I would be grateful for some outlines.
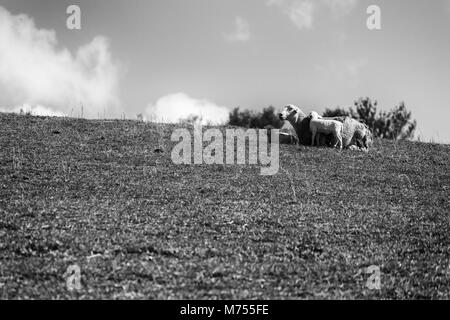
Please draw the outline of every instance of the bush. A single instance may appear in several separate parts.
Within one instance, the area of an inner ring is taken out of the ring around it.
[[[388,128],[385,138],[392,139],[409,139],[413,137],[417,124],[416,120],[411,120],[411,112],[406,109],[404,102],[402,102],[397,106],[389,113],[388,118]]]
[[[335,109],[326,109],[323,114],[323,117],[335,117],[346,116],[350,116],[350,112],[344,109],[338,107]]]
[[[407,111],[405,104],[402,102],[397,106],[388,112],[376,110],[378,105],[377,100],[373,101],[369,98],[359,98],[354,104],[356,109],[350,108],[348,111],[340,108],[333,109],[326,109],[323,115],[324,117],[347,116],[349,115],[358,120],[364,123],[371,129],[374,136],[376,137],[395,140],[401,140],[413,138],[417,123],[414,119],[413,121],[411,111]]]
[[[248,110],[240,111],[238,106],[231,112],[229,116],[229,125],[231,125],[249,128],[258,128],[262,129],[268,126],[272,126],[275,128],[281,128],[282,122],[278,117],[275,112],[275,108],[271,106],[264,108],[262,112],[252,112]]]

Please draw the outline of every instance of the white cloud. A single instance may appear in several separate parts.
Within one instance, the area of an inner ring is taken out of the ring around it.
[[[300,29],[306,28],[307,29],[311,28],[313,23],[313,15],[315,7],[312,2],[308,1],[295,1],[288,9],[288,13],[289,17],[294,24]]]
[[[269,6],[274,6],[279,8],[284,14],[288,16],[291,21],[300,29],[307,29],[312,27],[314,18],[313,14],[315,10],[315,6],[313,2],[308,0],[284,1],[286,0],[269,0],[265,3]]]
[[[164,96],[157,100],[156,104],[150,104],[147,108],[145,117],[151,121],[155,121],[169,123],[177,123],[188,118],[195,116],[199,117],[202,124],[223,124],[227,122],[229,117],[229,109],[225,107],[216,105],[216,104],[207,100],[203,100],[192,98],[184,93],[177,93]]]
[[[107,39],[103,37],[96,37],[89,43],[80,47],[74,56],[67,48],[59,49],[56,35],[54,30],[37,29],[32,18],[26,15],[13,15],[0,6],[0,104],[15,106],[25,104],[32,105],[39,109],[44,105],[46,109],[65,114],[69,114],[72,108],[84,105],[84,117],[96,117],[98,112],[104,112],[118,107],[118,66],[112,59]]]
[[[21,106],[16,106],[12,108],[0,108],[0,112],[15,113],[29,113],[33,115],[40,116],[53,116],[62,117],[67,115],[62,112],[53,110],[44,106],[40,105],[36,105],[32,106],[27,104],[25,104]]]
[[[286,15],[287,15],[294,25],[301,30],[304,29],[312,29],[316,12],[321,10],[321,7],[325,7],[329,8],[335,17],[340,17],[349,14],[357,4],[359,0],[318,0],[314,1],[310,0],[267,0],[266,5],[277,7]]]
[[[239,16],[235,18],[234,25],[234,31],[231,33],[226,35],[225,37],[227,41],[232,42],[247,42],[250,38],[251,34],[250,33],[250,27],[248,21],[243,18]]]

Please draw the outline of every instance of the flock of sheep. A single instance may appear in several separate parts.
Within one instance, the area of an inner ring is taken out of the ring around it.
[[[357,149],[366,151],[372,146],[373,140],[372,134],[369,128],[364,124],[348,116],[343,117],[325,118],[321,117],[318,113],[314,111],[308,116],[299,108],[293,105],[288,105],[283,108],[279,115],[280,119],[289,122],[296,131],[296,143],[303,145],[333,146],[333,147]]]

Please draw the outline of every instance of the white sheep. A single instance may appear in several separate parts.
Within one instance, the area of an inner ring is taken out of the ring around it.
[[[335,148],[338,143],[341,150],[343,146],[342,137],[343,123],[335,120],[326,120],[320,117],[318,113],[313,111],[310,115],[311,119],[310,124],[310,128],[312,135],[312,139],[311,146],[314,146],[315,137],[319,138],[319,135],[316,133],[333,134],[336,141]]]

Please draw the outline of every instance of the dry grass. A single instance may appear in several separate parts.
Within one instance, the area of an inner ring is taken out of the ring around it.
[[[281,146],[279,163],[283,169],[276,176],[259,176],[259,167],[218,165],[206,166],[176,166],[170,159],[172,126],[150,124],[134,121],[90,121],[79,119],[47,118],[0,114],[0,297],[7,298],[366,298],[450,298],[449,146],[406,142],[377,141],[370,153],[303,147]],[[75,263],[81,267],[82,289],[78,292],[68,292],[64,276],[67,267]],[[370,265],[381,266],[381,291],[365,289],[366,275],[359,271]],[[160,147],[164,152],[153,152]]]

